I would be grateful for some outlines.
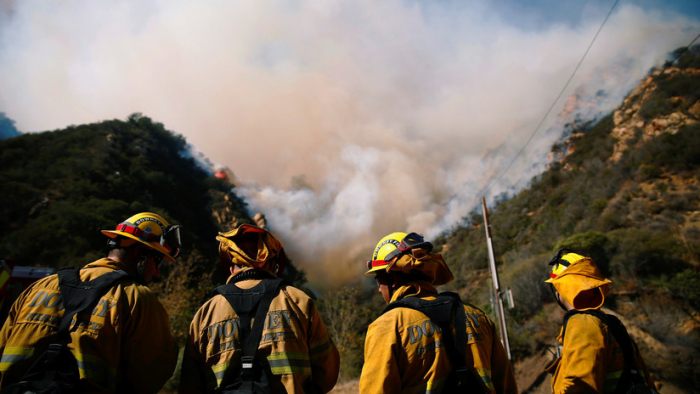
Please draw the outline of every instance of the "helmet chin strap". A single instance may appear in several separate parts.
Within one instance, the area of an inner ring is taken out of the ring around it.
[[[389,300],[393,299],[394,294],[396,290],[396,285],[392,285],[391,287],[388,287],[389,293]]]
[[[147,253],[143,253],[143,245],[139,253],[139,259],[136,265],[137,280],[142,283],[146,284],[144,277],[144,273],[146,264],[148,257]]]
[[[551,283],[549,283],[549,286],[554,298],[555,298],[556,301],[563,311],[568,312],[568,310],[563,304],[560,299],[560,296]]]
[[[390,283],[392,284],[387,286],[389,294],[389,298],[390,300],[392,299],[394,294],[398,287],[399,287],[395,277],[393,276],[388,277],[390,278],[392,283]]]

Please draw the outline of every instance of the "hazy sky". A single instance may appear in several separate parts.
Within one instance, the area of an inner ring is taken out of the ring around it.
[[[528,1],[274,0],[197,2],[170,0],[111,1],[0,1],[0,109],[24,132],[44,131],[142,113],[178,133],[213,162],[229,167],[237,176],[237,192],[247,198],[252,213],[262,211],[296,263],[306,269],[315,287],[359,274],[378,239],[392,231],[418,231],[432,237],[449,228],[476,206],[489,179],[499,174],[533,132],[575,68],[614,1]],[[689,43],[700,31],[698,1],[620,1],[575,78],[522,156],[498,184],[493,185],[486,197],[521,186],[543,169],[549,147],[561,132],[554,120],[575,88],[582,98],[603,88],[609,99],[594,110],[612,110],[652,66],[661,64],[671,50]]]

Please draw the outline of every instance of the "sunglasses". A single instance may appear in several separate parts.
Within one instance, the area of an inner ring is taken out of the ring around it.
[[[146,256],[152,258],[156,265],[157,266],[161,263],[164,257],[165,256],[161,253],[151,249],[150,249],[146,251]]]
[[[375,275],[374,279],[377,286],[379,288],[383,285],[391,286],[394,283],[392,277],[388,275],[380,273],[379,273]]]

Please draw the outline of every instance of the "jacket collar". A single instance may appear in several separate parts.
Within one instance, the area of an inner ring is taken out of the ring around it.
[[[438,294],[436,288],[429,283],[425,281],[414,281],[403,285],[396,289],[393,295],[392,294],[391,302],[410,296],[416,296],[420,298],[429,297],[436,297]]]

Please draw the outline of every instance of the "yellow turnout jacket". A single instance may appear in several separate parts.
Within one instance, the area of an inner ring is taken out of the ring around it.
[[[546,370],[552,374],[552,392],[556,394],[565,393],[613,393],[624,368],[624,357],[622,349],[604,323],[596,317],[588,314],[574,314],[568,320],[562,347],[562,355]],[[563,299],[579,311],[599,309],[603,304],[612,282],[605,278],[590,258],[585,258],[572,264],[561,274],[551,281]],[[655,387],[654,382],[633,340],[634,355],[639,373],[643,375],[648,386]],[[561,332],[557,341],[562,342]]]
[[[449,356],[442,342],[442,336],[437,325],[432,323],[424,313],[408,308],[395,308],[382,315],[369,326],[365,344],[365,360],[360,381],[360,393],[442,393],[444,384],[451,371]],[[467,347],[465,364],[482,382],[481,392],[492,393],[517,393],[517,388],[512,368],[492,321],[478,308],[468,305],[464,305],[467,321]],[[432,301],[438,294],[435,288],[427,282],[415,281],[398,288],[392,298],[392,302],[409,296],[413,296]]]
[[[268,311],[257,355],[265,357],[270,367],[272,391],[276,393],[305,393],[328,392],[334,387],[339,373],[339,353],[331,339],[312,299],[300,290],[291,286],[282,285],[272,302]],[[216,295],[202,306],[195,315],[191,324],[182,365],[180,393],[212,393],[221,383],[226,371],[240,368],[242,353],[242,344],[238,329],[238,317],[224,296]],[[243,280],[235,283],[240,289],[249,289],[258,284],[260,280]]]
[[[81,324],[71,335],[71,342],[68,346],[77,359],[83,392],[100,393],[132,392],[137,393],[157,393],[171,376],[177,361],[177,346],[171,334],[167,313],[153,292],[147,287],[137,283],[133,279],[126,277],[115,284],[98,302],[91,315],[87,324]],[[53,275],[36,282],[23,292],[12,307],[9,316],[0,332],[0,388],[19,381],[36,356],[40,355],[54,339],[63,312],[57,275]],[[85,266],[80,272],[81,281],[87,281],[114,270],[127,270],[122,263],[105,258]]]

